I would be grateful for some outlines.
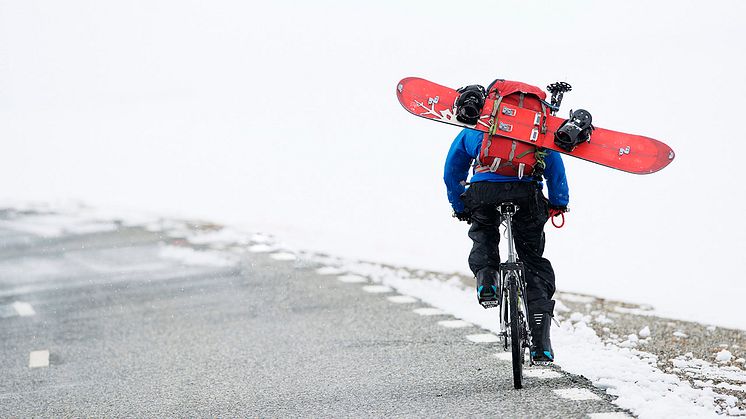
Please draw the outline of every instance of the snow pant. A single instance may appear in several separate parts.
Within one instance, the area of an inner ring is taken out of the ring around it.
[[[460,198],[471,213],[472,223],[468,234],[474,243],[468,260],[470,268],[476,277],[480,279],[486,275],[494,277],[498,276],[500,260],[499,249],[501,215],[497,210],[497,203],[512,202],[520,207],[513,218],[513,233],[515,245],[519,260],[524,264],[527,286],[527,301],[530,313],[553,313],[554,307],[553,295],[555,291],[555,275],[550,261],[543,257],[545,243],[544,226],[548,219],[549,202],[544,196],[538,183],[534,182],[478,182],[472,184]]]

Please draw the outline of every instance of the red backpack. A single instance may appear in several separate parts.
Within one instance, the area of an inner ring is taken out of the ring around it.
[[[484,133],[482,144],[479,155],[476,160],[475,173],[481,173],[490,172],[506,176],[514,176],[520,178],[524,176],[540,173],[545,168],[544,157],[547,153],[532,145],[524,142],[516,141],[499,133],[508,131],[512,127],[500,125],[499,129],[493,129],[488,133]],[[541,113],[545,122],[548,109],[544,102],[546,98],[546,93],[537,87],[520,82],[498,79],[487,88],[487,98],[496,100],[493,109],[493,120],[495,112],[502,112],[510,115],[511,107],[525,108]],[[547,129],[542,125],[543,130]]]

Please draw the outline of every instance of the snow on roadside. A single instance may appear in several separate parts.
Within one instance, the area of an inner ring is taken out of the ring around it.
[[[10,220],[0,220],[0,228],[4,228],[31,234],[46,238],[53,238],[60,237],[66,234],[89,234],[93,233],[113,231],[117,229],[117,225],[113,222],[84,218],[72,215],[53,214],[35,215],[31,216],[21,215]]]
[[[225,252],[212,251],[208,250],[197,250],[187,247],[164,245],[159,249],[159,255],[161,258],[173,260],[183,263],[187,265],[198,266],[228,267],[237,265],[237,261],[228,257]]]
[[[553,345],[557,353],[557,365],[569,373],[585,376],[597,387],[616,397],[614,403],[642,418],[659,418],[663,417],[694,418],[720,417],[717,412],[736,414],[741,412],[729,411],[737,403],[734,397],[720,395],[708,387],[695,388],[675,375],[663,372],[657,366],[657,358],[653,355],[634,349],[603,342],[586,323],[588,319],[577,316],[571,320],[561,322],[560,327],[552,326]],[[337,267],[349,273],[368,277],[373,281],[392,287],[400,293],[416,297],[424,302],[492,332],[499,333],[495,310],[483,310],[476,302],[473,290],[465,288],[458,277],[445,281],[441,279],[415,276],[410,271],[366,263],[354,262]]]
[[[693,357],[692,353],[687,353],[672,360],[674,369],[682,372],[696,379],[709,380],[729,381],[737,383],[746,384],[746,371],[733,366],[721,365],[717,365],[704,360],[698,359]],[[716,357],[716,362],[724,362]]]
[[[205,232],[188,234],[187,241],[193,244],[200,245],[244,245],[249,243],[250,241],[248,234],[226,227]]]

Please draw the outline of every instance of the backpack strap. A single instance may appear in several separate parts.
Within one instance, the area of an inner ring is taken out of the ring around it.
[[[488,136],[488,137],[485,144],[484,145],[482,152],[485,158],[486,157],[487,157],[489,153],[489,149],[491,145],[491,136]],[[480,166],[481,164],[481,158],[480,160]]]
[[[547,114],[548,116],[547,108],[545,103],[542,99],[541,101],[542,115],[541,134],[546,134],[547,130]]]
[[[511,150],[509,154],[508,161],[508,163],[512,165],[512,163],[515,157],[515,153],[516,151],[517,145],[516,141],[512,141]]]
[[[497,78],[499,79],[496,79],[487,86],[486,93],[488,97],[489,95],[491,90],[497,82],[502,81],[504,81],[504,79],[503,79]],[[496,90],[495,92],[496,96],[499,94]]]
[[[538,180],[536,181],[540,181],[546,168],[546,163],[545,158],[548,154],[546,149],[540,148],[536,148],[535,155],[536,163],[534,166],[534,170],[532,175]]]
[[[491,127],[490,125],[489,135],[493,136],[496,135],[496,130],[497,126],[496,122],[497,116],[501,103],[503,99],[503,96],[498,96],[495,101],[493,109],[490,115],[490,121]]]
[[[492,164],[490,165],[489,170],[489,171],[494,173],[496,171],[500,168],[501,158],[495,158]]]
[[[520,159],[532,153],[536,153],[536,151],[534,150],[528,150],[518,155],[517,158]]]

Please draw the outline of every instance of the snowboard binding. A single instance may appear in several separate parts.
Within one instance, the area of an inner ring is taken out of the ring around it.
[[[563,150],[570,152],[574,150],[579,143],[590,141],[590,137],[591,133],[594,128],[592,124],[592,116],[587,110],[579,109],[570,113],[570,119],[566,120],[555,133],[554,143]]]
[[[485,102],[486,94],[484,87],[480,85],[468,85],[457,90],[460,94],[455,102],[456,110],[456,119],[464,124],[474,125],[478,122]]]
[[[552,94],[551,98],[551,102],[549,106],[552,111],[552,115],[555,115],[559,109],[563,98],[563,94],[572,90],[571,84],[564,82],[556,82],[547,86],[547,90]]]

